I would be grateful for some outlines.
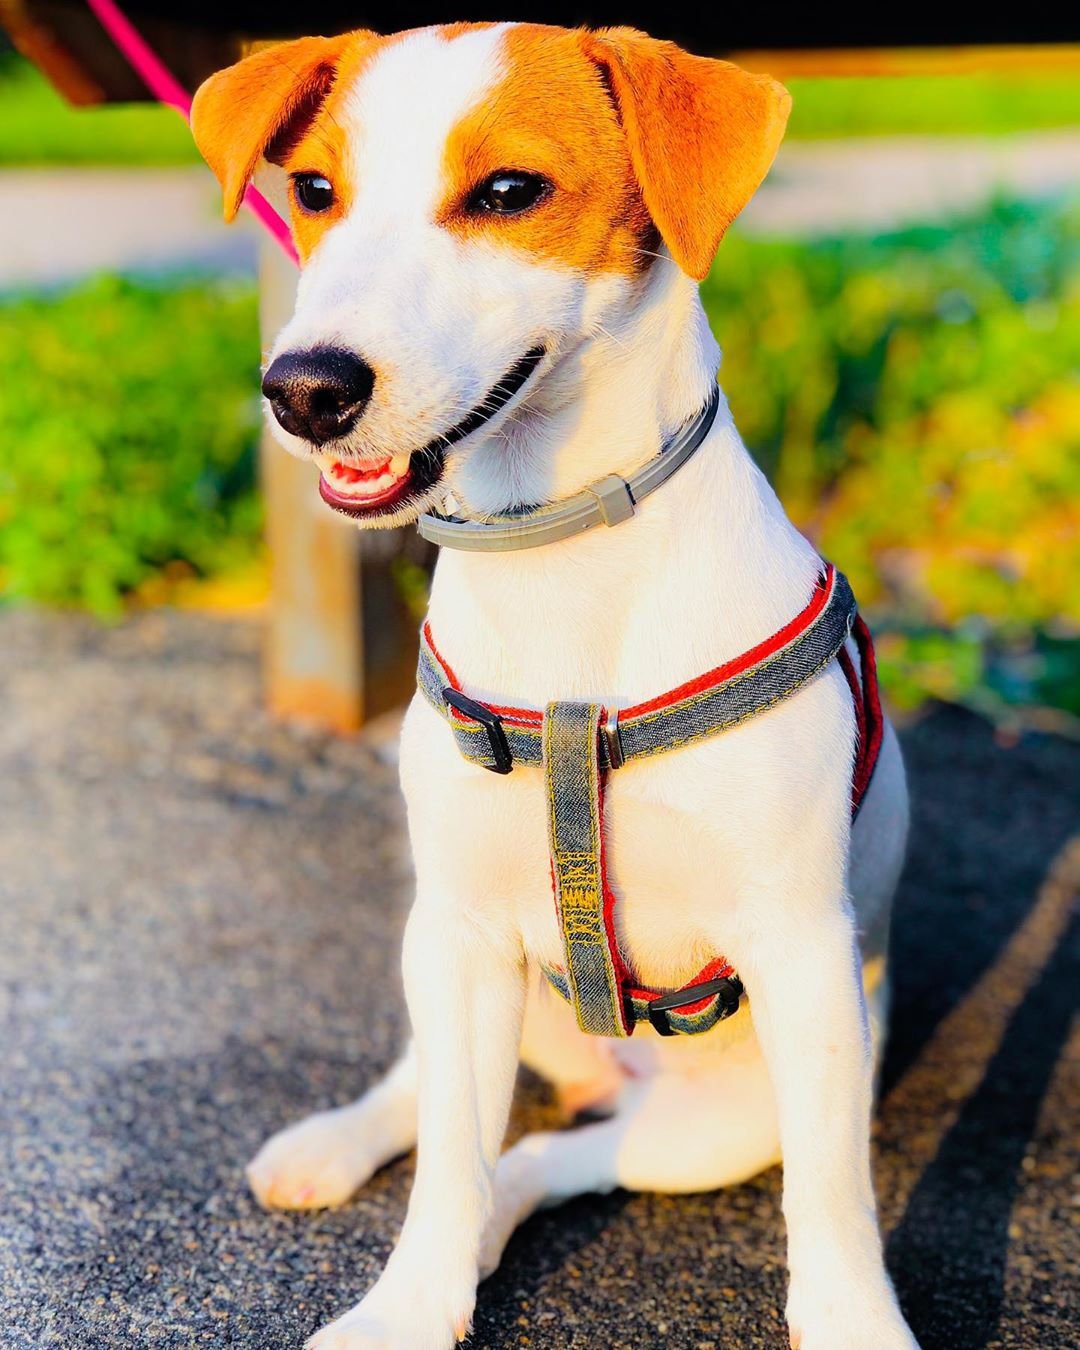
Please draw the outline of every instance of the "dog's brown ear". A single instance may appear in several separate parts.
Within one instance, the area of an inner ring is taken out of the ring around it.
[[[309,37],[270,46],[211,76],[197,90],[191,112],[191,127],[197,146],[222,185],[226,221],[234,218],[259,159],[273,142],[280,141],[294,131],[297,123],[310,120],[329,92],[335,77],[338,62],[346,44],[369,35],[364,33],[350,33],[333,38]]]
[[[751,74],[730,63],[689,54],[672,43],[655,39],[627,27],[584,34],[587,57],[598,65],[616,105],[627,139],[632,162],[647,209],[672,255],[683,270],[700,281],[707,274],[723,234],[763,180],[780,145],[792,100],[785,88],[768,76]]]

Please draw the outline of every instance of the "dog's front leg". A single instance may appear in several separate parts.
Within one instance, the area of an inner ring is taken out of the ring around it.
[[[447,1350],[467,1333],[475,1301],[481,1238],[490,1213],[494,1172],[505,1131],[517,1065],[525,991],[525,967],[516,931],[479,921],[449,895],[421,895],[408,919],[403,964],[418,1061],[418,1155],[416,1177],[403,1231],[379,1281],[356,1307],[315,1336],[308,1346],[316,1350]]]
[[[787,1314],[793,1347],[810,1350],[918,1350],[902,1315],[884,1266],[871,1179],[869,1141],[872,1089],[871,1047],[854,920],[838,877],[833,895],[826,881],[830,866],[805,867],[805,859],[798,878],[776,876],[755,907],[759,915],[769,905],[768,923],[758,923],[739,964],[748,988],[753,1022],[767,1061],[777,1101],[784,1174],[783,1205],[787,1225],[790,1280]]]

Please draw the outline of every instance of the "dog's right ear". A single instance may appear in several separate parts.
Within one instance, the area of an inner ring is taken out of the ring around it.
[[[347,44],[370,35],[354,32],[332,38],[310,37],[275,45],[259,51],[211,76],[198,89],[191,109],[191,126],[196,145],[223,187],[225,220],[233,220],[258,161],[271,144],[284,138],[313,117],[333,86],[339,60]]]

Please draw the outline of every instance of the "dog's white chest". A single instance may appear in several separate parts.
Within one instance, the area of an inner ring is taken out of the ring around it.
[[[739,919],[727,903],[763,848],[772,851],[787,823],[776,765],[786,758],[820,760],[820,773],[845,772],[845,762],[826,764],[812,726],[846,712],[842,679],[826,679],[821,686],[803,692],[760,724],[749,723],[715,739],[673,753],[628,765],[607,775],[604,814],[608,875],[616,896],[616,928],[622,953],[643,985],[677,988],[722,950]],[[427,877],[436,876],[455,903],[466,905],[480,924],[516,928],[529,960],[554,967],[563,963],[563,943],[553,901],[544,774],[541,768],[521,766],[501,777],[462,760],[448,725],[419,699],[407,715],[402,744],[402,768],[416,867]]]

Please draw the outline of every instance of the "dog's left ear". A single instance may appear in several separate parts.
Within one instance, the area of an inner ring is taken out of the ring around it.
[[[617,107],[645,205],[677,264],[698,281],[706,276],[723,234],[765,177],[782,139],[792,99],[785,88],[767,75],[753,75],[728,62],[691,55],[670,42],[658,40],[626,27],[583,34],[587,57],[598,66]]]
[[[275,142],[280,142],[316,113],[332,87],[342,52],[349,43],[374,36],[362,30],[332,38],[309,37],[264,48],[208,78],[196,92],[191,111],[191,129],[198,148],[222,185],[226,220],[231,221],[239,209],[246,188],[260,158]]]

